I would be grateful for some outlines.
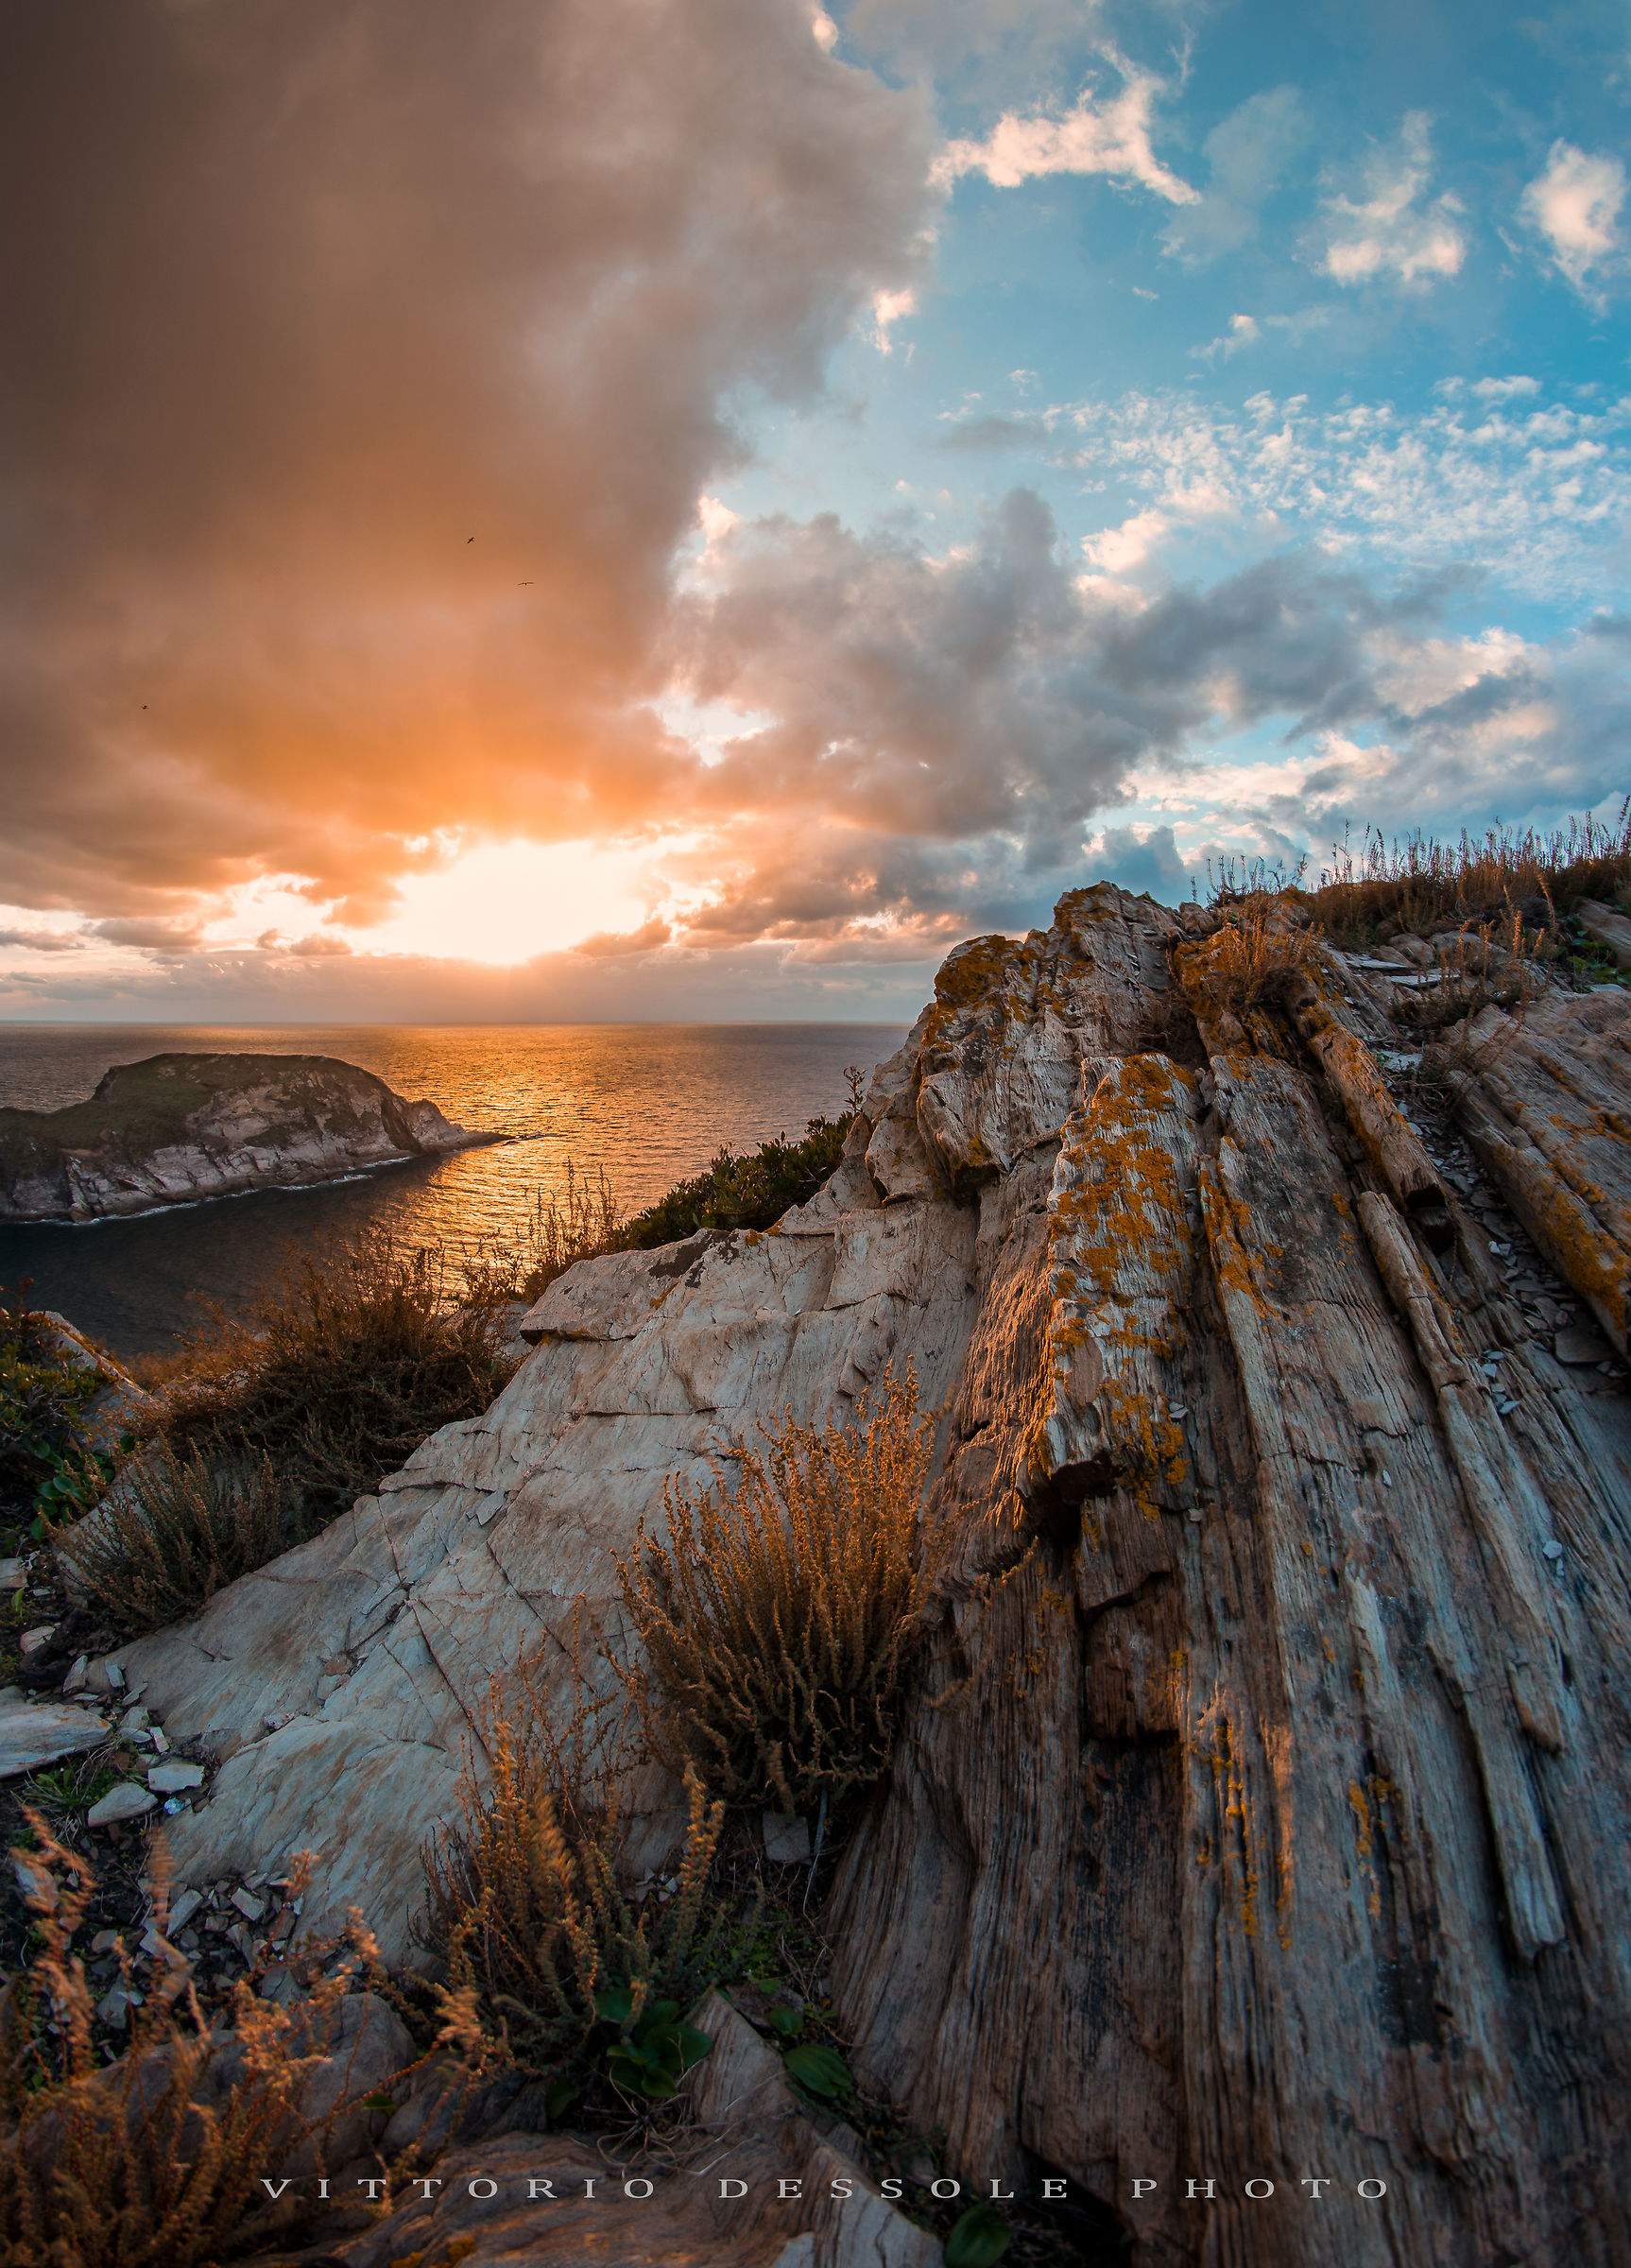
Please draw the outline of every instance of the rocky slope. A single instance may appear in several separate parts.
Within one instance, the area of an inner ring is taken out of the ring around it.
[[[89,1101],[49,1113],[0,1108],[0,1220],[88,1220],[266,1187],[328,1178],[364,1166],[500,1139],[454,1125],[429,1101],[406,1102],[375,1075],[336,1059],[318,1057],[169,1054],[110,1069]]]
[[[324,1535],[220,1595],[197,1623],[123,1650],[126,1689],[222,1761],[206,1794],[171,1827],[183,1881],[278,1872],[299,1847],[319,1854],[307,1916],[317,1927],[361,1904],[392,1957],[410,1959],[421,1840],[445,1814],[493,1674],[536,1652],[564,1706],[576,1627],[621,1637],[612,1563],[672,1475],[700,1481],[764,1421],[819,1420],[908,1361],[937,1417],[936,1503],[959,1522],[960,1558],[920,1708],[842,1862],[827,1916],[854,2053],[970,2177],[1064,2181],[1089,2229],[1127,2234],[1136,2262],[1414,2268],[1422,2262],[1630,2262],[1631,1937],[1631,1477],[1623,1367],[1631,1236],[1631,1003],[1619,991],[1479,1007],[1422,1052],[1399,1020],[1445,981],[1427,940],[1327,962],[1274,1008],[1220,1008],[1212,921],[1101,885],[1065,897],[1048,932],[960,947],[903,1049],[877,1072],[833,1181],[769,1235],[729,1235],[579,1265],[526,1318],[537,1349],[488,1414],[445,1431]],[[655,1786],[637,1866],[673,1832]]]

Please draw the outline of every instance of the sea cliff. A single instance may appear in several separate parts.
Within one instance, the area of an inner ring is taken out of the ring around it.
[[[335,1058],[307,1056],[176,1053],[110,1069],[89,1100],[49,1113],[0,1108],[0,1221],[86,1221],[263,1188],[320,1180],[369,1166],[503,1139],[451,1124],[431,1101],[405,1101],[376,1075]]]

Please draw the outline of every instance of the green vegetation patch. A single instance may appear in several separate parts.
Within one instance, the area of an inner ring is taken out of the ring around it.
[[[835,1170],[855,1114],[847,1110],[833,1120],[820,1115],[808,1121],[804,1139],[791,1143],[781,1136],[743,1156],[723,1147],[703,1173],[676,1184],[654,1205],[632,1216],[619,1230],[623,1248],[647,1250],[687,1238],[705,1228],[719,1230],[768,1230],[787,1211],[813,1198]]]

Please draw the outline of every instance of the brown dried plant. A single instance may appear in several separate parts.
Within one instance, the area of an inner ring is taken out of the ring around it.
[[[644,1660],[625,1673],[654,1753],[677,1770],[689,1763],[730,1802],[773,1796],[788,1812],[840,1796],[880,1775],[892,1752],[903,1686],[951,1548],[949,1525],[927,1519],[922,1503],[931,1462],[932,1425],[918,1414],[916,1379],[885,1375],[879,1405],[863,1395],[850,1427],[804,1428],[789,1418],[767,1439],[764,1454],[744,1450],[733,1495],[716,1465],[714,1485],[695,1499],[674,1483],[665,1489],[666,1545],[648,1538],[642,1524],[632,1560],[617,1562],[625,1606],[641,1642]]]
[[[469,1743],[458,1792],[463,1818],[426,1848],[427,1910],[422,1937],[447,1963],[443,2013],[499,2044],[505,2057],[537,2073],[554,2073],[565,2091],[576,2091],[607,2042],[592,2036],[608,2022],[608,1995],[628,1994],[612,2030],[637,2028],[647,2002],[671,2000],[687,2008],[718,1972],[727,1916],[718,1910],[704,1926],[705,1895],[725,1814],[722,1803],[710,1803],[695,1771],[685,1773],[688,1820],[672,1897],[636,1904],[620,1881],[629,1777],[640,1760],[622,1725],[608,1732],[605,1702],[589,1699],[574,1644],[575,1696],[566,1734],[557,1735],[529,1664],[509,1705],[495,1676],[479,1738],[489,1768],[480,1771],[475,1742]]]
[[[292,1491],[265,1457],[215,1464],[197,1449],[180,1458],[167,1442],[159,1441],[130,1466],[95,1512],[59,1542],[59,1554],[73,1569],[100,1619],[121,1633],[139,1633],[162,1628],[200,1611],[218,1589],[272,1558],[305,1533]]]
[[[324,2060],[339,2007],[357,1971],[376,1967],[373,1943],[355,1916],[346,1935],[308,1950],[314,1964],[332,1967],[294,2012],[272,2005],[241,1983],[234,1990],[228,2035],[215,2036],[194,1993],[188,1961],[163,1935],[168,1895],[158,1860],[152,1924],[156,1937],[127,2052],[109,2068],[96,2065],[91,1988],[71,1942],[96,1887],[85,1858],[56,1841],[39,1811],[24,1808],[35,1847],[9,1854],[35,1885],[28,1899],[39,1941],[33,1964],[0,1985],[0,2268],[189,2268],[284,2237],[301,2217],[294,2190],[270,2204],[258,2186],[269,2158],[315,2142],[318,2152],[339,2106],[314,2122],[300,2110],[305,2086]]]
[[[622,1208],[603,1167],[592,1179],[579,1174],[568,1159],[564,1187],[538,1191],[513,1236],[483,1244],[461,1262],[463,1298],[472,1307],[489,1308],[519,1300],[535,1301],[550,1284],[579,1261],[603,1256],[623,1249]]]
[[[1302,924],[1292,913],[1282,898],[1258,896],[1226,910],[1220,927],[1206,940],[1179,948],[1186,990],[1197,993],[1215,1009],[1244,1019],[1259,1006],[1279,997],[1295,979],[1316,977],[1322,964],[1322,931]]]

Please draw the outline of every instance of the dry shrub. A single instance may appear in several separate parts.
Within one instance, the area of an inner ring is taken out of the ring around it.
[[[607,2057],[615,2060],[626,2038],[644,2036],[646,2010],[688,2008],[719,1971],[726,1916],[717,1910],[704,1927],[705,1895],[725,1813],[722,1803],[709,1803],[695,1772],[687,1772],[688,1822],[672,1897],[632,1903],[619,1879],[627,1777],[636,1758],[621,1738],[608,1744],[589,1723],[598,1706],[578,1701],[565,1740],[552,1732],[545,1705],[524,1670],[520,1708],[506,1710],[495,1678],[481,1739],[490,1768],[484,1781],[471,1747],[458,1789],[463,1819],[425,1850],[428,1899],[423,1937],[448,1965],[448,2008],[463,2006],[485,2036],[498,2036],[506,2057],[537,2074],[553,2074],[552,2110],[581,2090]],[[629,2090],[661,2097],[673,2088],[648,2085]]]
[[[1316,977],[1322,963],[1322,932],[1301,924],[1283,898],[1254,897],[1226,910],[1220,928],[1203,942],[1179,948],[1186,989],[1199,994],[1216,1010],[1243,1019],[1263,1004],[1279,999],[1294,979]]]
[[[386,1232],[372,1228],[297,1255],[243,1327],[217,1314],[193,1343],[197,1374],[172,1392],[164,1428],[173,1442],[195,1445],[211,1460],[230,1465],[266,1459],[296,1490],[308,1521],[334,1517],[400,1467],[430,1433],[484,1410],[510,1373],[499,1351],[501,1321],[493,1312],[455,1303],[450,1264],[438,1247],[403,1247]]]
[[[1615,826],[1573,818],[1551,833],[1493,827],[1481,838],[1463,833],[1454,845],[1416,833],[1399,842],[1369,829],[1357,854],[1347,841],[1332,848],[1331,863],[1309,902],[1332,934],[1346,943],[1362,943],[1387,920],[1420,935],[1485,918],[1501,919],[1512,906],[1533,905],[1537,911],[1570,907],[1586,897],[1612,902],[1631,887],[1631,798],[1627,798]]]
[[[215,1465],[197,1449],[182,1459],[167,1442],[158,1442],[131,1466],[94,1515],[60,1541],[59,1554],[71,1563],[100,1620],[126,1635],[154,1630],[194,1615],[224,1586],[273,1558],[301,1533],[292,1492],[265,1457],[232,1466]]]
[[[10,1853],[42,1885],[29,1899],[40,1946],[32,1968],[7,1978],[0,1996],[0,2268],[191,2268],[286,2236],[301,2216],[292,2189],[279,2204],[268,2201],[259,2180],[272,2155],[321,2140],[336,2113],[312,2122],[300,2110],[303,2089],[318,2067],[356,1967],[372,1965],[373,1948],[364,1930],[311,1950],[319,1963],[349,1943],[352,1954],[291,2014],[236,1986],[228,2039],[214,2037],[191,1986],[189,1964],[163,1937],[164,1887],[158,1884],[154,1925],[161,1942],[146,1971],[146,1999],[132,2013],[132,2042],[114,2066],[98,2069],[92,2038],[93,1997],[80,1961],[69,1949],[96,1884],[84,1858],[55,1841],[39,1812],[25,1810],[35,1847]]]
[[[1545,933],[1525,931],[1520,915],[1514,911],[1500,936],[1493,921],[1463,926],[1452,945],[1439,953],[1444,976],[1439,985],[1400,1006],[1399,1019],[1422,1033],[1439,1032],[1466,1020],[1469,1024],[1487,1005],[1517,1011],[1519,1017],[1548,980],[1540,966]]]
[[[564,1189],[539,1192],[513,1242],[496,1242],[483,1246],[462,1263],[463,1296],[472,1306],[497,1306],[520,1299],[535,1301],[553,1281],[581,1260],[600,1257],[623,1248],[620,1204],[602,1167],[593,1180],[579,1178],[572,1160],[567,1160]]]
[[[642,1524],[632,1563],[617,1562],[625,1606],[644,1648],[644,1663],[626,1673],[654,1753],[677,1771],[689,1763],[728,1801],[773,1796],[790,1812],[869,1782],[884,1769],[893,1747],[905,1678],[949,1552],[949,1528],[927,1521],[921,1509],[932,1452],[932,1426],[917,1415],[917,1382],[885,1376],[881,1405],[863,1396],[850,1428],[807,1429],[787,1418],[761,1455],[744,1450],[735,1494],[728,1496],[723,1475],[695,1501],[673,1483],[666,1489],[667,1545],[648,1538]]]

